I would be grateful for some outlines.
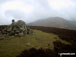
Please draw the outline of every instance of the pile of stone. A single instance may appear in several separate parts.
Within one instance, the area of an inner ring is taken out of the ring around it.
[[[27,34],[32,34],[34,32],[29,28],[27,27],[24,21],[20,20],[16,22],[13,20],[12,19],[12,24],[9,25],[0,31],[0,33],[4,35],[8,35],[13,36],[11,35],[17,36],[17,35],[21,36]]]

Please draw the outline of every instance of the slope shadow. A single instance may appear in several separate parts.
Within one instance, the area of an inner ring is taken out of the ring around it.
[[[47,48],[46,49],[42,48],[38,49],[34,48],[28,49],[30,50],[25,50],[19,55],[16,57],[59,57],[61,56],[57,53],[69,53],[67,52],[71,53],[75,53],[76,51],[75,47],[76,48],[76,47],[73,46],[71,45],[64,44],[59,41],[56,41],[52,44],[54,44],[54,50],[52,51],[51,49]],[[67,57],[75,57],[73,56],[64,56]]]

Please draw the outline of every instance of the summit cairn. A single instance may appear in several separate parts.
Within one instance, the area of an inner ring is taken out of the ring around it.
[[[21,20],[18,20],[16,23],[15,20],[13,18],[12,23],[13,24],[7,25],[9,26],[2,30],[4,31],[3,34],[13,36],[18,36],[16,35],[21,36],[28,34],[32,34],[30,33],[33,32],[30,28],[27,27],[25,22]]]

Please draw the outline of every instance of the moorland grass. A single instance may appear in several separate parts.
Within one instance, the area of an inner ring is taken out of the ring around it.
[[[2,40],[0,40],[0,57],[15,57],[20,54],[20,53],[26,49],[33,48],[33,47],[38,49],[39,48],[50,48],[52,51],[54,48],[53,42],[58,40],[59,41],[60,41],[65,44],[70,44],[70,43],[59,38],[58,35],[56,35],[51,33],[47,33],[37,30],[32,30],[34,31],[33,34],[25,35],[20,37],[20,36],[13,37],[11,36],[7,36]]]

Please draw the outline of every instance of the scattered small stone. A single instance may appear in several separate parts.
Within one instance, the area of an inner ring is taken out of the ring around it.
[[[19,33],[19,36],[23,36],[24,35],[23,31],[22,33]]]
[[[28,42],[27,44],[26,42],[26,46],[28,46],[32,45]]]
[[[2,35],[0,35],[0,40],[3,40],[5,37]]]

